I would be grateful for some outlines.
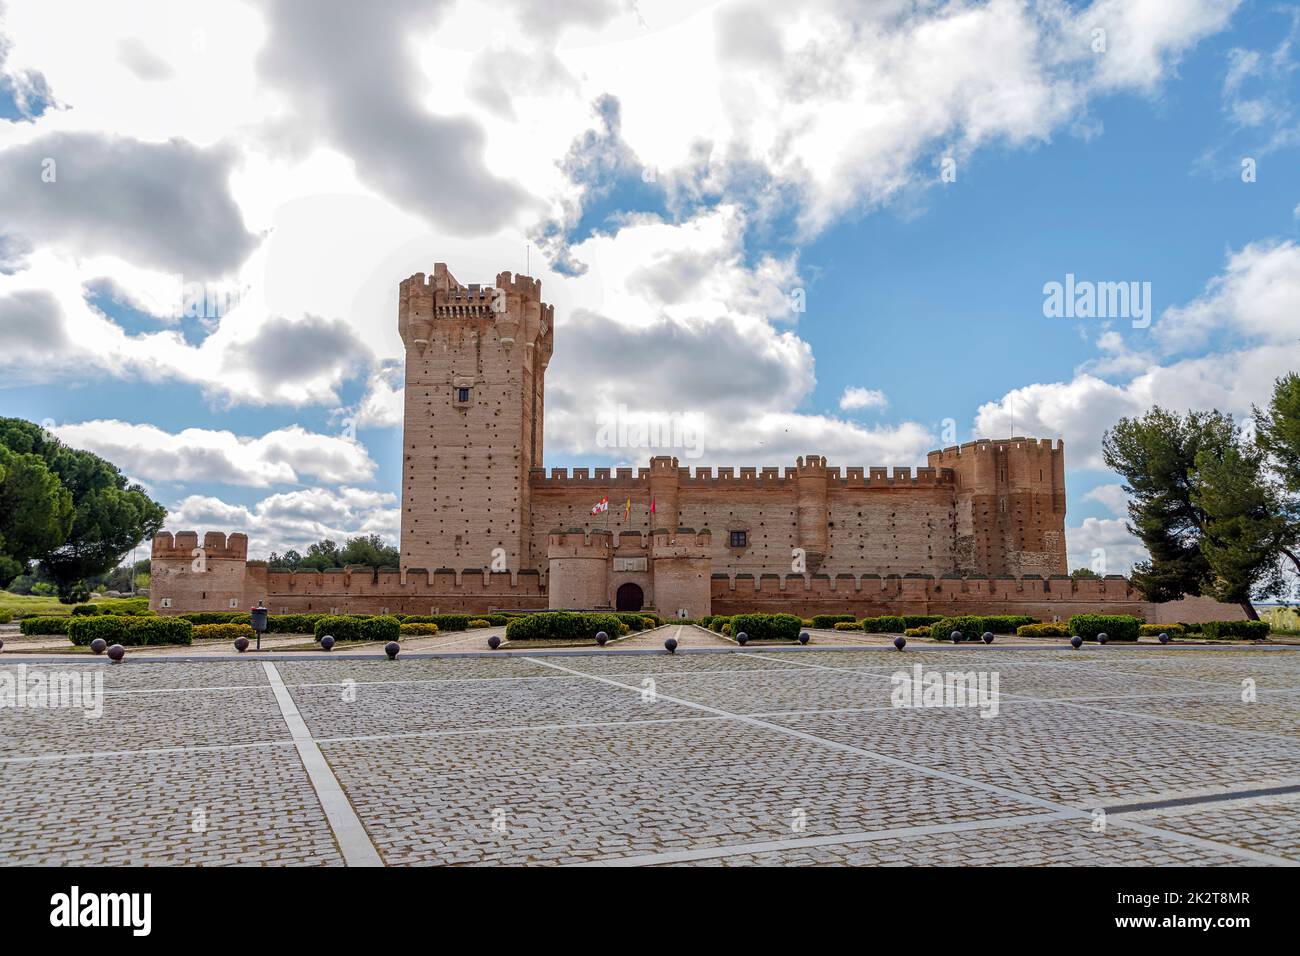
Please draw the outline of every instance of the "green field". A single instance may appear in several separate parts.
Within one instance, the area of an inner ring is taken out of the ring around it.
[[[16,595],[6,591],[0,591],[0,622],[7,616],[16,621],[21,617],[40,615],[40,616],[68,616],[73,605],[61,604],[55,596]],[[103,604],[107,606],[125,603],[128,599],[101,599],[93,595],[90,603]]]

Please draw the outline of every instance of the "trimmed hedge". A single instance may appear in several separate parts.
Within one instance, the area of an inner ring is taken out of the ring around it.
[[[1042,637],[1068,637],[1070,632],[1067,624],[1059,622],[1046,622],[1042,623],[1023,625],[1017,628],[1015,633],[1019,636]]]
[[[821,615],[814,615],[808,622],[809,626],[821,629],[832,629],[837,623],[856,622],[854,615],[848,614],[825,614]]]
[[[952,631],[962,631],[964,641],[980,640],[985,631],[997,634],[1015,634],[1020,626],[1038,623],[1036,618],[1020,615],[1003,615],[1001,616],[963,616],[943,618],[931,625],[931,636],[938,640],[949,640]]]
[[[742,614],[732,618],[730,622],[732,636],[742,632],[746,633],[749,640],[780,640],[797,641],[803,623],[799,617],[789,614]]]
[[[885,615],[876,617],[865,618],[861,623],[861,629],[867,633],[901,633],[907,628],[904,618],[900,616]]]
[[[1255,640],[1267,639],[1271,626],[1265,621],[1237,620],[1239,621],[1217,621],[1207,622],[1202,625],[1202,635],[1208,638],[1217,639],[1227,638]]]
[[[234,640],[240,637],[245,637],[251,640],[256,638],[256,633],[250,624],[232,623],[209,623],[205,624],[192,624],[192,636],[195,640],[208,639],[215,639]]]
[[[251,627],[251,615],[247,613],[234,611],[226,612],[190,612],[176,615],[180,618],[186,620],[195,625],[249,624]]]
[[[730,622],[730,618],[726,616],[716,615],[710,619],[709,629],[717,633],[724,633],[724,626]]]
[[[651,619],[641,613],[631,612],[615,612],[614,616],[629,627],[631,631],[640,631],[650,627],[656,626]]]
[[[611,639],[620,636],[628,627],[613,613],[583,613],[559,611],[539,613],[512,619],[506,627],[506,641],[594,641],[597,632],[604,631]]]
[[[862,626],[860,622],[853,621],[845,622],[841,621],[834,624],[833,629],[837,631],[862,631]]]
[[[36,616],[22,619],[20,623],[20,633],[24,635],[67,635],[72,618],[67,616],[58,617],[48,616]]]
[[[268,615],[267,626],[267,633],[314,633],[315,625],[328,615],[313,612],[312,613]],[[251,618],[249,614],[244,618]]]
[[[1186,630],[1184,625],[1175,623],[1173,624],[1141,624],[1139,627],[1139,636],[1158,637],[1160,633],[1165,633],[1171,638],[1175,638],[1184,637]]]
[[[101,613],[99,606],[92,604],[80,604],[72,607],[70,613],[74,616],[95,616]]]
[[[313,633],[316,641],[328,633],[337,641],[378,642],[396,641],[400,636],[400,623],[395,616],[369,616],[349,615],[331,616],[325,615],[315,622]]]
[[[436,624],[430,623],[412,622],[410,623],[401,623],[399,627],[401,636],[424,636],[435,635],[439,632]]]
[[[1138,618],[1124,615],[1110,615],[1082,614],[1073,616],[1068,620],[1071,633],[1087,640],[1096,640],[1098,634],[1104,632],[1110,641],[1137,641],[1139,634],[1139,628],[1142,622]]]
[[[903,615],[904,627],[910,629],[924,628],[929,627],[943,619],[943,615]]]
[[[397,619],[402,623],[429,623],[436,624],[440,631],[463,631],[468,629],[472,617],[468,614],[436,614],[434,615],[403,615]]]
[[[907,628],[904,632],[905,637],[929,637],[931,634],[931,626],[919,626],[917,627]]]
[[[71,618],[67,635],[75,646],[86,646],[99,637],[111,645],[116,643],[125,646],[191,645],[193,641],[193,624],[177,617],[147,617],[127,615],[98,615]]]

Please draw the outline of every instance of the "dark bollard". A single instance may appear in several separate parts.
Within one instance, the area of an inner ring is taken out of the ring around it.
[[[488,645],[491,650],[495,650],[499,648],[501,644],[501,640],[499,636],[493,634],[488,640]]]
[[[321,648],[327,652],[331,651],[336,642],[334,638],[330,635],[324,635],[320,640]]]
[[[595,639],[599,646],[604,646],[608,640],[608,635],[604,630],[596,632]]]
[[[747,643],[748,639],[747,633],[742,631],[738,633],[735,637],[736,642],[743,647]]]
[[[246,637],[241,636],[234,641],[235,649],[240,653],[244,653],[249,646],[250,642]]]
[[[905,647],[907,642],[904,636],[899,636],[894,639],[893,644],[897,650],[902,651]]]
[[[395,660],[399,654],[400,646],[398,642],[394,641],[390,641],[385,646],[384,650],[387,655],[389,660]]]
[[[3,649],[4,644],[3,639],[0,639],[0,651],[4,650]]]
[[[111,662],[116,663],[120,663],[124,658],[125,654],[125,650],[123,646],[119,644],[115,644],[107,648],[107,655]]]
[[[986,645],[993,643],[994,639],[994,633],[986,631],[982,636],[982,640]]]
[[[675,638],[668,638],[664,643],[666,650],[671,654],[675,653],[678,643]]]
[[[807,645],[810,639],[810,634],[806,631],[801,631],[798,637],[799,643],[802,645]]]
[[[96,638],[91,642],[90,647],[93,654],[98,655],[104,654],[108,647],[107,643],[104,639]]]
[[[959,630],[955,630],[950,633],[950,639],[954,644],[959,643],[963,640],[963,633]]]
[[[1104,632],[1100,632],[1097,636],[1097,640],[1100,645],[1104,645],[1109,641],[1108,635]]]
[[[1077,650],[1083,645],[1083,639],[1077,635],[1071,638],[1070,643],[1073,648]]]
[[[1158,638],[1161,644],[1168,644],[1170,639],[1167,633],[1162,632]]]

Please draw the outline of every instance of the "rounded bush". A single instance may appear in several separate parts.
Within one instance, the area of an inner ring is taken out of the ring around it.
[[[389,615],[374,616],[342,615],[321,617],[314,625],[314,634],[318,637],[327,633],[333,635],[336,641],[351,642],[379,642],[396,640],[401,635],[401,625],[397,618]]]
[[[75,646],[89,646],[94,639],[99,638],[110,644],[129,646],[191,645],[193,641],[193,626],[189,621],[174,617],[150,617],[115,615],[79,616],[70,620],[67,634]]]

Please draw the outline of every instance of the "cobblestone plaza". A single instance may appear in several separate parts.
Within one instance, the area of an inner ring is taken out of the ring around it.
[[[646,865],[838,864],[885,865],[1285,865],[1300,863],[1300,650],[1203,647],[951,647],[916,641],[901,655],[889,647],[696,648],[687,627],[654,631],[655,642],[680,631],[684,649],[671,656],[646,641],[643,649],[401,657],[276,654],[258,658],[148,659],[139,648],[121,666],[32,658],[21,662],[29,671],[103,673],[103,717],[94,720],[77,708],[0,709],[0,861],[6,864],[309,865],[543,864]],[[996,673],[1000,692],[996,715],[971,707],[896,708],[893,674],[919,666],[927,671]],[[7,653],[0,660],[0,681],[21,665]]]

